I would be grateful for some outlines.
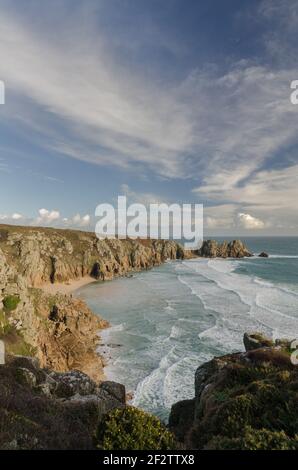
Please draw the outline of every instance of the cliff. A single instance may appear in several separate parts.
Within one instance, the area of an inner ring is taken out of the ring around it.
[[[200,366],[195,373],[195,397],[191,400],[186,400],[176,403],[172,408],[169,421],[170,428],[186,449],[212,449],[273,450],[298,449],[298,368],[290,361],[291,349],[291,343],[285,340],[274,343],[260,334],[244,335],[245,352],[232,354],[216,358]]]
[[[0,230],[0,339],[4,339],[7,351],[13,354],[31,355],[38,358],[42,367],[49,367],[57,371],[65,371],[76,368],[88,374],[96,381],[103,379],[103,362],[95,352],[99,330],[108,326],[107,322],[94,315],[84,302],[62,294],[48,295],[39,288],[49,283],[64,282],[90,275],[96,279],[107,280],[134,271],[151,268],[169,259],[183,258],[186,254],[180,246],[173,241],[145,240],[109,240],[99,241],[94,234],[69,230],[7,226],[1,225]]]
[[[197,251],[197,255],[203,257],[213,258],[217,257],[224,258],[236,258],[251,257],[252,255],[248,249],[245,245],[241,240],[234,240],[230,242],[224,241],[223,243],[219,243],[214,240],[205,240],[202,245],[200,249]]]
[[[135,240],[127,239],[123,240],[113,239],[98,240],[94,233],[46,228],[16,227],[0,225],[0,247],[9,265],[14,267],[16,272],[22,276],[31,287],[38,287],[48,282],[65,282],[73,279],[77,279],[89,274],[96,279],[107,280],[120,276],[132,271],[137,271],[151,268],[162,263],[167,259],[182,259],[189,254],[178,244],[174,241],[154,240]]]

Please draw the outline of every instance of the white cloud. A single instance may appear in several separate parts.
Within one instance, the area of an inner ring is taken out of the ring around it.
[[[13,213],[11,217],[13,220],[19,220],[24,218],[24,216],[18,213]]]
[[[91,219],[90,215],[88,214],[82,216],[78,213],[70,219],[64,221],[67,223],[68,223],[73,226],[78,227],[85,227],[90,225]]]
[[[81,222],[82,226],[88,226],[90,223],[90,215],[86,214],[86,215],[82,217],[82,221]]]
[[[80,223],[81,219],[81,218],[80,214],[76,214],[72,219],[72,221],[75,225],[76,224]]]
[[[0,214],[0,220],[4,220],[8,222],[8,223],[11,222],[17,221],[21,219],[24,219],[24,216],[19,213],[14,213],[10,215],[4,214]]]
[[[243,213],[239,213],[238,215],[238,219],[239,225],[243,228],[248,230],[263,229],[265,226],[264,222],[261,220],[248,214]]]
[[[161,203],[161,202],[165,203],[169,201],[167,201],[156,194],[147,192],[139,192],[135,191],[128,186],[130,185],[124,184],[121,185],[121,190],[122,194],[126,196],[128,200],[129,203],[140,203],[146,205],[146,206],[150,204],[157,203]]]
[[[44,208],[42,208],[38,210],[39,216],[36,220],[36,223],[41,225],[44,224],[51,223],[58,220],[60,217],[60,212],[56,210],[48,210]]]

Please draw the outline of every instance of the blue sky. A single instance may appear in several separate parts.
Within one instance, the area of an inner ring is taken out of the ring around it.
[[[118,194],[126,194],[131,202],[196,202],[205,204],[205,232],[209,234],[298,234],[297,204],[298,158],[298,107],[290,103],[290,82],[298,78],[297,46],[298,0],[186,0],[50,0],[38,1],[0,0],[0,78],[6,85],[6,103],[0,107],[0,222],[93,228],[95,207],[102,202],[114,202]]]

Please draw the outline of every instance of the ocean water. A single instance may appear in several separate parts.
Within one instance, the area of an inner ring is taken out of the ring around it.
[[[130,278],[117,279],[111,282],[95,283],[80,289],[79,294],[93,310],[109,320],[112,327],[103,332],[99,352],[105,356],[108,362],[106,369],[107,377],[125,384],[127,391],[133,393],[132,404],[151,412],[166,421],[172,404],[182,399],[192,398],[194,394],[194,372],[199,365],[217,355],[243,350],[242,337],[245,331],[259,330],[274,338],[298,338],[298,238],[273,238],[251,238],[244,240],[252,252],[257,254],[264,250],[271,256],[267,259],[255,257],[240,260],[204,259],[169,262],[158,268],[137,274]]]

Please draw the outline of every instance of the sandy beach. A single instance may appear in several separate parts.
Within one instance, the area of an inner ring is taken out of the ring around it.
[[[78,289],[90,283],[95,282],[96,282],[96,280],[90,276],[84,276],[83,278],[68,281],[64,283],[49,283],[42,286],[42,290],[48,294],[52,294],[53,295],[57,293],[67,294],[71,294],[73,293]]]

